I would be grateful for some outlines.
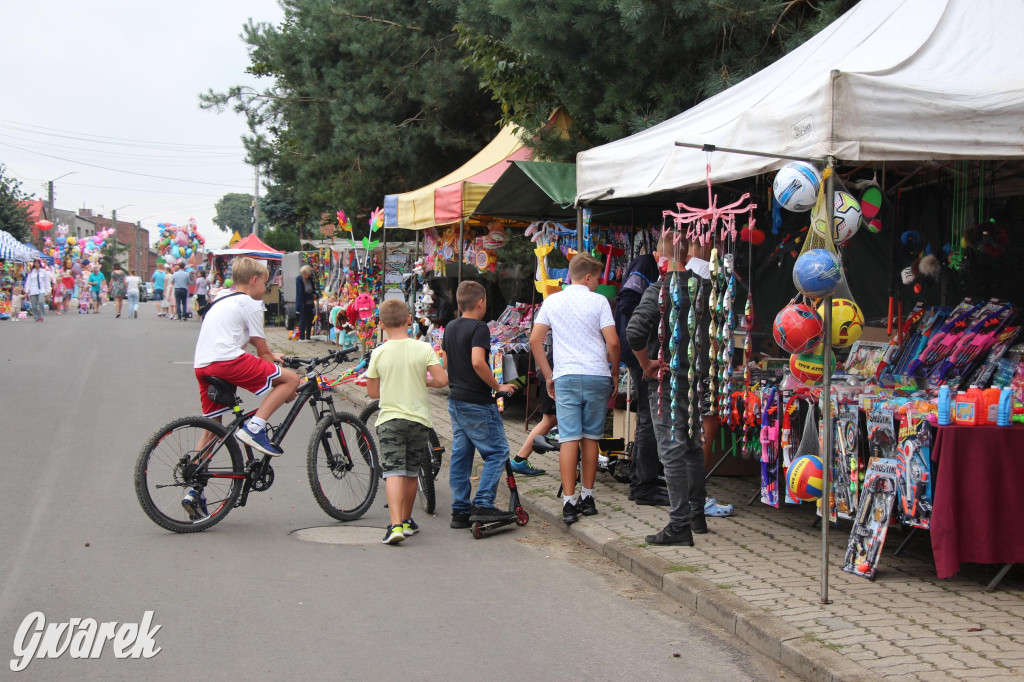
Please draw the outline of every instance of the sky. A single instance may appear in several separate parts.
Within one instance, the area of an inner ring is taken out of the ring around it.
[[[241,136],[247,132],[243,117],[231,111],[219,113],[199,109],[198,94],[212,88],[219,92],[238,84],[268,86],[243,72],[250,61],[240,34],[247,19],[277,24],[284,15],[276,0],[178,0],[169,3],[141,0],[0,0],[0,162],[21,183],[23,192],[47,199],[47,181],[54,180],[55,207],[74,211],[84,207],[108,217],[117,208],[119,220],[143,223],[154,241],[160,223],[183,223],[193,216],[212,247],[221,246],[228,236],[213,224],[214,203],[227,192],[254,192],[254,169],[245,164]]]

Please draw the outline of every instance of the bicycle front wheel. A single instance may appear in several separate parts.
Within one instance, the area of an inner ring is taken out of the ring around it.
[[[366,425],[355,416],[347,413],[337,413],[336,417],[325,416],[318,422],[310,439],[307,454],[307,471],[310,485],[316,501],[330,517],[343,521],[351,521],[360,518],[370,507],[375,497],[379,482],[379,466],[376,445]]]
[[[241,452],[234,438],[224,440],[228,432],[222,424],[206,417],[184,417],[171,422],[154,434],[144,447],[137,460],[134,478],[136,494],[144,512],[158,525],[173,532],[186,533],[206,530],[222,520],[235,505],[246,477]],[[184,496],[192,488],[196,488],[196,496],[201,502],[194,507],[195,520],[182,504]]]

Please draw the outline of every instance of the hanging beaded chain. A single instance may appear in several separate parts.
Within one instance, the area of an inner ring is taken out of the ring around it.
[[[692,441],[695,421],[693,416],[695,412],[699,413],[697,375],[696,369],[698,358],[697,323],[699,319],[698,304],[699,276],[691,276],[688,282],[689,307],[687,324],[689,335],[689,341],[687,353],[689,364],[687,377],[689,385],[688,398],[689,409],[688,420],[688,436]]]
[[[721,311],[718,307],[719,303],[719,286],[718,277],[721,266],[718,259],[718,248],[713,248],[710,255],[710,294],[708,302],[710,310],[709,343],[708,355],[709,359],[708,375],[709,383],[709,398],[712,412],[718,415],[718,378],[719,362],[718,351],[719,347],[718,338],[721,321]]]
[[[659,347],[658,356],[659,366],[664,362],[665,334],[665,320],[667,312],[666,286],[662,286],[658,295],[659,319],[658,331]],[[664,374],[659,368],[657,396],[658,394],[658,414],[659,420],[662,416],[663,382]]]
[[[732,335],[736,325],[732,304],[735,292],[735,276],[733,270],[734,254],[726,254],[723,259],[722,274],[728,281],[722,301],[724,319],[719,338],[721,346],[720,360],[721,364],[720,372],[721,402],[721,413],[725,414],[729,408],[729,398],[732,391]]]
[[[671,377],[670,381],[671,399],[671,418],[673,422],[673,426],[670,439],[675,440],[675,428],[674,424],[678,413],[678,377],[681,363],[680,356],[680,345],[683,339],[683,321],[680,317],[683,297],[682,293],[681,276],[680,272],[672,272],[670,288],[672,303],[672,308],[669,315],[669,324],[671,328],[671,336],[669,344],[671,357],[670,362]]]

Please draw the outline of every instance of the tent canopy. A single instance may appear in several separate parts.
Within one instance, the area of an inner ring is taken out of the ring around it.
[[[519,127],[507,124],[494,139],[472,158],[456,170],[436,181],[421,188],[403,194],[387,195],[384,202],[385,227],[419,230],[455,223],[470,216],[493,184],[506,170],[508,161],[523,161],[532,159],[532,151],[524,145]],[[560,108],[552,116],[548,125],[567,130],[569,118]]]
[[[575,219],[576,213],[573,207],[576,190],[576,164],[532,161],[512,161],[477,206],[474,215],[528,222],[536,220],[558,220]]]
[[[0,260],[12,260],[18,262],[28,262],[32,260],[33,256],[24,245],[19,242],[8,232],[0,230]]]
[[[920,161],[949,159],[1024,158],[1024,67],[1017,55],[1020,29],[1024,24],[1024,3],[1014,0],[864,0],[814,37],[764,70],[681,114],[640,133],[578,154],[577,199],[584,202],[600,198],[637,197],[704,184],[707,153],[677,146],[676,141],[805,157],[834,156],[843,161]],[[786,163],[775,159],[723,153],[711,157],[712,180],[719,182],[761,174]]]
[[[248,256],[260,259],[278,261],[282,259],[283,252],[275,249],[271,247],[261,240],[254,234],[250,234],[236,243],[232,248],[214,250],[209,252],[213,256]]]

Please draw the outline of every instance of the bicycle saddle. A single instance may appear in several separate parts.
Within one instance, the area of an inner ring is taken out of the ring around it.
[[[547,436],[541,435],[535,437],[532,447],[533,452],[539,453],[550,452],[559,450],[560,446],[557,441],[549,440]]]
[[[208,397],[215,402],[223,405],[234,406],[236,402],[236,386],[222,379],[214,377],[207,377],[206,381],[208,385],[206,389]]]

